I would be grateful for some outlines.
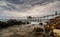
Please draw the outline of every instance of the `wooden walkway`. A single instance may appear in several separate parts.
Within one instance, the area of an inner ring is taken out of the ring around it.
[[[32,21],[45,21],[43,20],[47,21],[52,18],[59,16],[60,16],[60,13],[56,12],[55,13],[55,14],[43,16],[44,17],[37,17],[27,18],[27,20]]]

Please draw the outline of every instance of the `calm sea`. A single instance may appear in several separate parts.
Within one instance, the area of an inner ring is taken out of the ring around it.
[[[26,21],[35,22],[39,22],[41,20],[33,20],[21,19],[15,19],[18,21]],[[10,19],[0,19],[0,21],[1,21],[5,22],[9,20]],[[44,20],[42,20],[42,22],[46,22],[48,20],[46,19]]]
[[[6,21],[10,19],[0,19],[0,21],[6,22]]]

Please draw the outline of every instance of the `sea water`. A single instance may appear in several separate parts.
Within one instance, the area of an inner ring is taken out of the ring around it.
[[[36,22],[40,22],[40,20],[31,20],[25,19],[15,19],[18,21],[25,21]],[[0,21],[1,21],[5,22],[9,20],[10,19],[0,19]],[[42,19],[41,21],[43,22],[47,22],[48,20],[46,19]]]

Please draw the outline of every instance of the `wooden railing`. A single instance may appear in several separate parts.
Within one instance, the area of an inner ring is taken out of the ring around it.
[[[47,20],[48,22],[48,20],[58,16],[60,16],[60,13],[58,13],[56,12],[55,14],[43,16],[41,17],[37,17],[27,18],[27,20],[32,21],[40,21],[40,22],[44,20]]]

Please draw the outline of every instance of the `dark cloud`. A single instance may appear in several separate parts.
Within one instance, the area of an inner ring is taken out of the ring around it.
[[[32,5],[40,5],[44,3],[49,1],[50,2],[54,1],[52,0],[5,0],[8,2],[14,4],[21,4]]]
[[[7,8],[9,8],[11,10],[15,10],[17,8],[15,6],[8,4],[7,3]]]
[[[25,2],[21,0],[5,0],[8,1],[10,3],[19,4],[23,4]]]
[[[51,3],[49,2],[59,1],[60,1],[60,0],[0,0],[1,1],[6,1],[10,3],[17,4],[25,4],[29,5],[27,4],[33,5],[42,4],[46,2]]]
[[[4,1],[14,4],[22,4],[33,5],[43,4],[43,3],[51,1],[50,2],[55,1],[53,0],[0,0],[0,1]]]
[[[7,10],[14,10],[15,8],[11,6],[0,6],[2,9]]]
[[[56,1],[60,1],[60,0],[6,0],[7,2],[15,4],[22,4],[33,5],[37,5],[40,4],[38,5],[45,3],[46,2],[50,3]]]
[[[31,1],[32,5],[41,5],[46,2],[51,1],[49,0],[43,0],[33,1],[34,0]]]

